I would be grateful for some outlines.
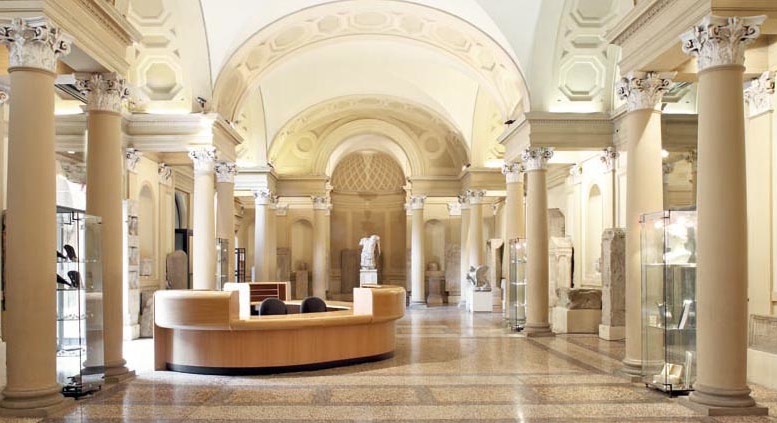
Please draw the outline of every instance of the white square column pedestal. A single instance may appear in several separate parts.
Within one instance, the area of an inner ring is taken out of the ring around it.
[[[360,287],[367,285],[373,285],[378,284],[378,274],[377,269],[360,269]]]
[[[468,312],[493,312],[493,305],[492,292],[488,291],[476,291],[473,287],[469,286],[466,291],[466,303]]]

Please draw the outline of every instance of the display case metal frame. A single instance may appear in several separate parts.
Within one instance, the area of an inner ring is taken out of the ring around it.
[[[508,293],[506,293],[508,299],[507,310],[505,318],[508,326],[511,330],[519,331],[523,330],[526,320],[526,288],[527,244],[525,238],[515,238],[508,241],[509,255],[509,280],[507,285]]]
[[[104,372],[103,328],[103,303],[101,245],[101,219],[73,209],[57,208],[57,259],[56,318],[57,348],[56,357],[57,381],[61,384],[64,395],[78,397],[98,390],[102,387]]]
[[[673,396],[686,394],[694,389],[696,360],[696,212],[691,210],[671,210],[641,215],[641,230],[642,330],[642,378],[646,386],[668,393]]]

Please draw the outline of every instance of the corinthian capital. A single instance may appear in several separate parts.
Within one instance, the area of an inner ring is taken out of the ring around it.
[[[767,16],[743,17],[724,17],[708,15],[703,21],[681,36],[683,52],[697,58],[698,71],[719,66],[734,65],[744,66],[744,59],[745,47],[757,39],[760,34],[760,26]]]
[[[775,91],[775,81],[772,73],[768,71],[762,74],[759,78],[753,79],[748,87],[744,91],[744,97],[749,106],[750,116],[752,117],[773,109],[772,98]]]
[[[619,98],[626,101],[628,111],[632,111],[646,109],[653,109],[661,100],[663,93],[669,89],[676,73],[672,72],[641,72],[635,71],[622,78],[616,85],[616,91]]]
[[[11,20],[0,21],[0,44],[6,45],[9,49],[9,68],[22,67],[28,67],[40,69],[55,73],[57,60],[61,56],[67,55],[70,51],[71,38],[54,25],[47,19],[43,17],[35,18],[15,18]]]
[[[83,94],[87,96],[87,110],[92,111],[105,111],[109,112],[120,113],[122,109],[123,101],[127,99],[129,95],[129,91],[126,85],[126,81],[115,73],[96,73],[92,74],[76,74],[76,87]]]
[[[188,154],[194,165],[194,169],[196,173],[212,173],[214,170],[214,166],[216,158],[216,149],[212,146],[202,146],[198,147],[191,147]]]
[[[480,189],[468,189],[465,193],[466,199],[469,205],[477,205],[482,203],[484,199],[486,194],[486,190]]]
[[[605,173],[610,172],[614,170],[617,159],[619,156],[619,152],[613,147],[608,147],[603,150],[600,159],[605,170]]]
[[[409,204],[409,208],[412,210],[423,210],[427,196],[425,195],[414,195],[410,197]]]
[[[237,173],[237,168],[234,162],[223,161],[219,161],[215,163],[215,168],[216,178],[218,183],[234,183],[234,178]]]
[[[10,97],[7,90],[1,89],[0,90],[0,105],[2,105],[6,103],[9,99]]]
[[[506,183],[513,183],[522,182],[522,174],[524,171],[522,163],[505,163],[502,168],[502,172],[506,177]]]
[[[547,163],[553,156],[553,147],[529,147],[524,150],[521,155],[525,171],[527,172],[547,169]]]
[[[125,159],[126,168],[127,172],[136,173],[137,169],[136,170],[137,165],[140,160],[142,153],[134,148],[127,148],[124,155]]]
[[[253,191],[254,196],[256,205],[271,205],[275,203],[277,197],[275,195],[273,191],[268,188],[262,188]]]

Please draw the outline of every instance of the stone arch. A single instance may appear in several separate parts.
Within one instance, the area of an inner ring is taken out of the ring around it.
[[[475,79],[479,81],[500,106],[500,111],[505,119],[517,116],[520,112],[529,110],[529,95],[525,78],[519,64],[508,51],[486,33],[466,20],[439,9],[414,3],[383,0],[364,2],[353,0],[343,0],[311,7],[289,14],[262,28],[246,39],[231,54],[220,69],[214,85],[213,103],[218,111],[229,119],[234,119],[241,109],[241,105],[258,84],[263,74],[289,57],[306,49],[326,43],[357,37],[379,38],[418,44],[440,50],[464,66]]]

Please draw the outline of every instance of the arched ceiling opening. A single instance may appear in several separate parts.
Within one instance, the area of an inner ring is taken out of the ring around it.
[[[405,185],[405,177],[402,169],[392,157],[382,152],[371,150],[362,150],[358,152],[350,153],[339,162],[332,173],[331,184],[335,192],[357,194],[389,194],[402,193]]]
[[[354,96],[334,99],[317,105],[292,118],[278,133],[269,148],[268,158],[281,175],[325,174],[330,175],[338,160],[346,153],[367,148],[386,152],[398,161],[407,175],[456,175],[468,161],[469,152],[462,135],[449,121],[434,111],[403,98],[376,95],[372,96]],[[357,138],[366,134],[373,137]],[[371,139],[369,146],[364,143]]]
[[[409,45],[430,47],[467,67],[482,88],[490,93],[505,119],[516,115],[528,107],[528,94],[523,74],[511,51],[479,27],[462,18],[439,9],[412,2],[391,0],[341,0],[312,6],[282,17],[258,30],[239,45],[219,69],[214,88],[214,102],[216,110],[229,118],[236,116],[246,99],[262,82],[263,77],[275,67],[306,50],[328,43],[339,43],[356,39],[366,39],[372,41],[383,38]],[[390,55],[384,55],[387,67],[393,66]],[[204,0],[205,17],[210,14]],[[328,69],[320,68],[309,71],[324,72]]]

